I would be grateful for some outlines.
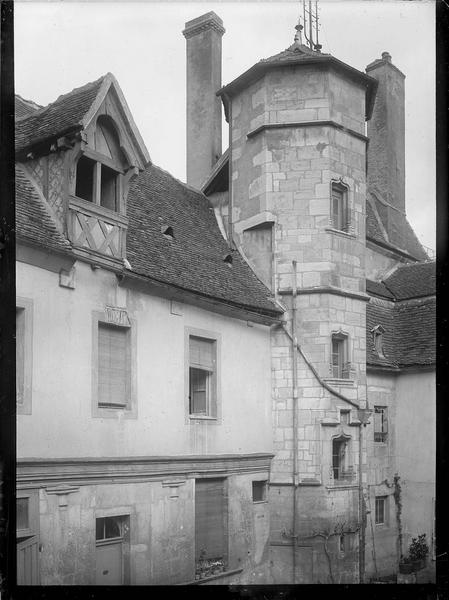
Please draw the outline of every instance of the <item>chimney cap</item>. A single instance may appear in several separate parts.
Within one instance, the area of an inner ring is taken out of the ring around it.
[[[382,55],[382,59],[387,62],[391,62],[392,58],[389,52],[387,51],[383,51],[381,57]]]
[[[185,23],[185,28],[182,33],[186,39],[192,37],[210,29],[216,30],[218,34],[223,35],[225,31],[222,20],[215,12],[211,11]]]

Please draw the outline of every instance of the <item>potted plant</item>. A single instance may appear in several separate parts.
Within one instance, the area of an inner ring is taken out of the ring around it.
[[[413,570],[416,571],[424,568],[427,556],[429,552],[429,547],[426,541],[426,533],[420,535],[416,538],[412,538],[412,541],[409,548],[409,556],[413,566]]]
[[[411,560],[407,555],[407,557],[401,556],[401,558],[399,564],[399,572],[402,574],[409,574],[413,572],[413,566]]]

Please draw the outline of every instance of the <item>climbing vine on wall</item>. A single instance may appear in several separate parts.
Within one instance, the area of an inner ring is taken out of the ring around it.
[[[402,556],[402,489],[400,483],[400,478],[397,472],[394,476],[393,483],[394,488],[393,495],[396,507],[396,517],[398,532],[398,554],[400,559]]]

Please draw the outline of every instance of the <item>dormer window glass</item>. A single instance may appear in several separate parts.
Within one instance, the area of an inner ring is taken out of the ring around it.
[[[120,212],[120,175],[126,162],[121,149],[118,137],[107,117],[102,116],[98,119],[95,131],[95,150],[91,150],[88,146],[77,162],[75,195],[79,198],[98,205],[115,212]]]

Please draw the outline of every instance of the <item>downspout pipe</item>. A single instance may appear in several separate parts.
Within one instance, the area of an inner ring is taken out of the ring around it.
[[[293,259],[292,264],[293,279],[292,310],[291,314],[292,318],[291,352],[292,358],[292,409],[293,431],[293,471],[292,475],[293,493],[292,538],[293,536],[292,551],[292,561],[293,583],[296,584],[296,564],[297,528],[297,489],[298,485],[297,478],[298,436],[297,418],[298,404],[298,386],[297,363],[297,354],[296,350],[298,345],[297,338],[297,322],[296,318],[297,288],[297,262]]]
[[[228,242],[230,250],[235,249],[233,226],[233,201],[232,158],[232,105],[231,98],[224,92],[223,95],[228,107],[228,121],[229,125],[228,130],[228,192]]]

